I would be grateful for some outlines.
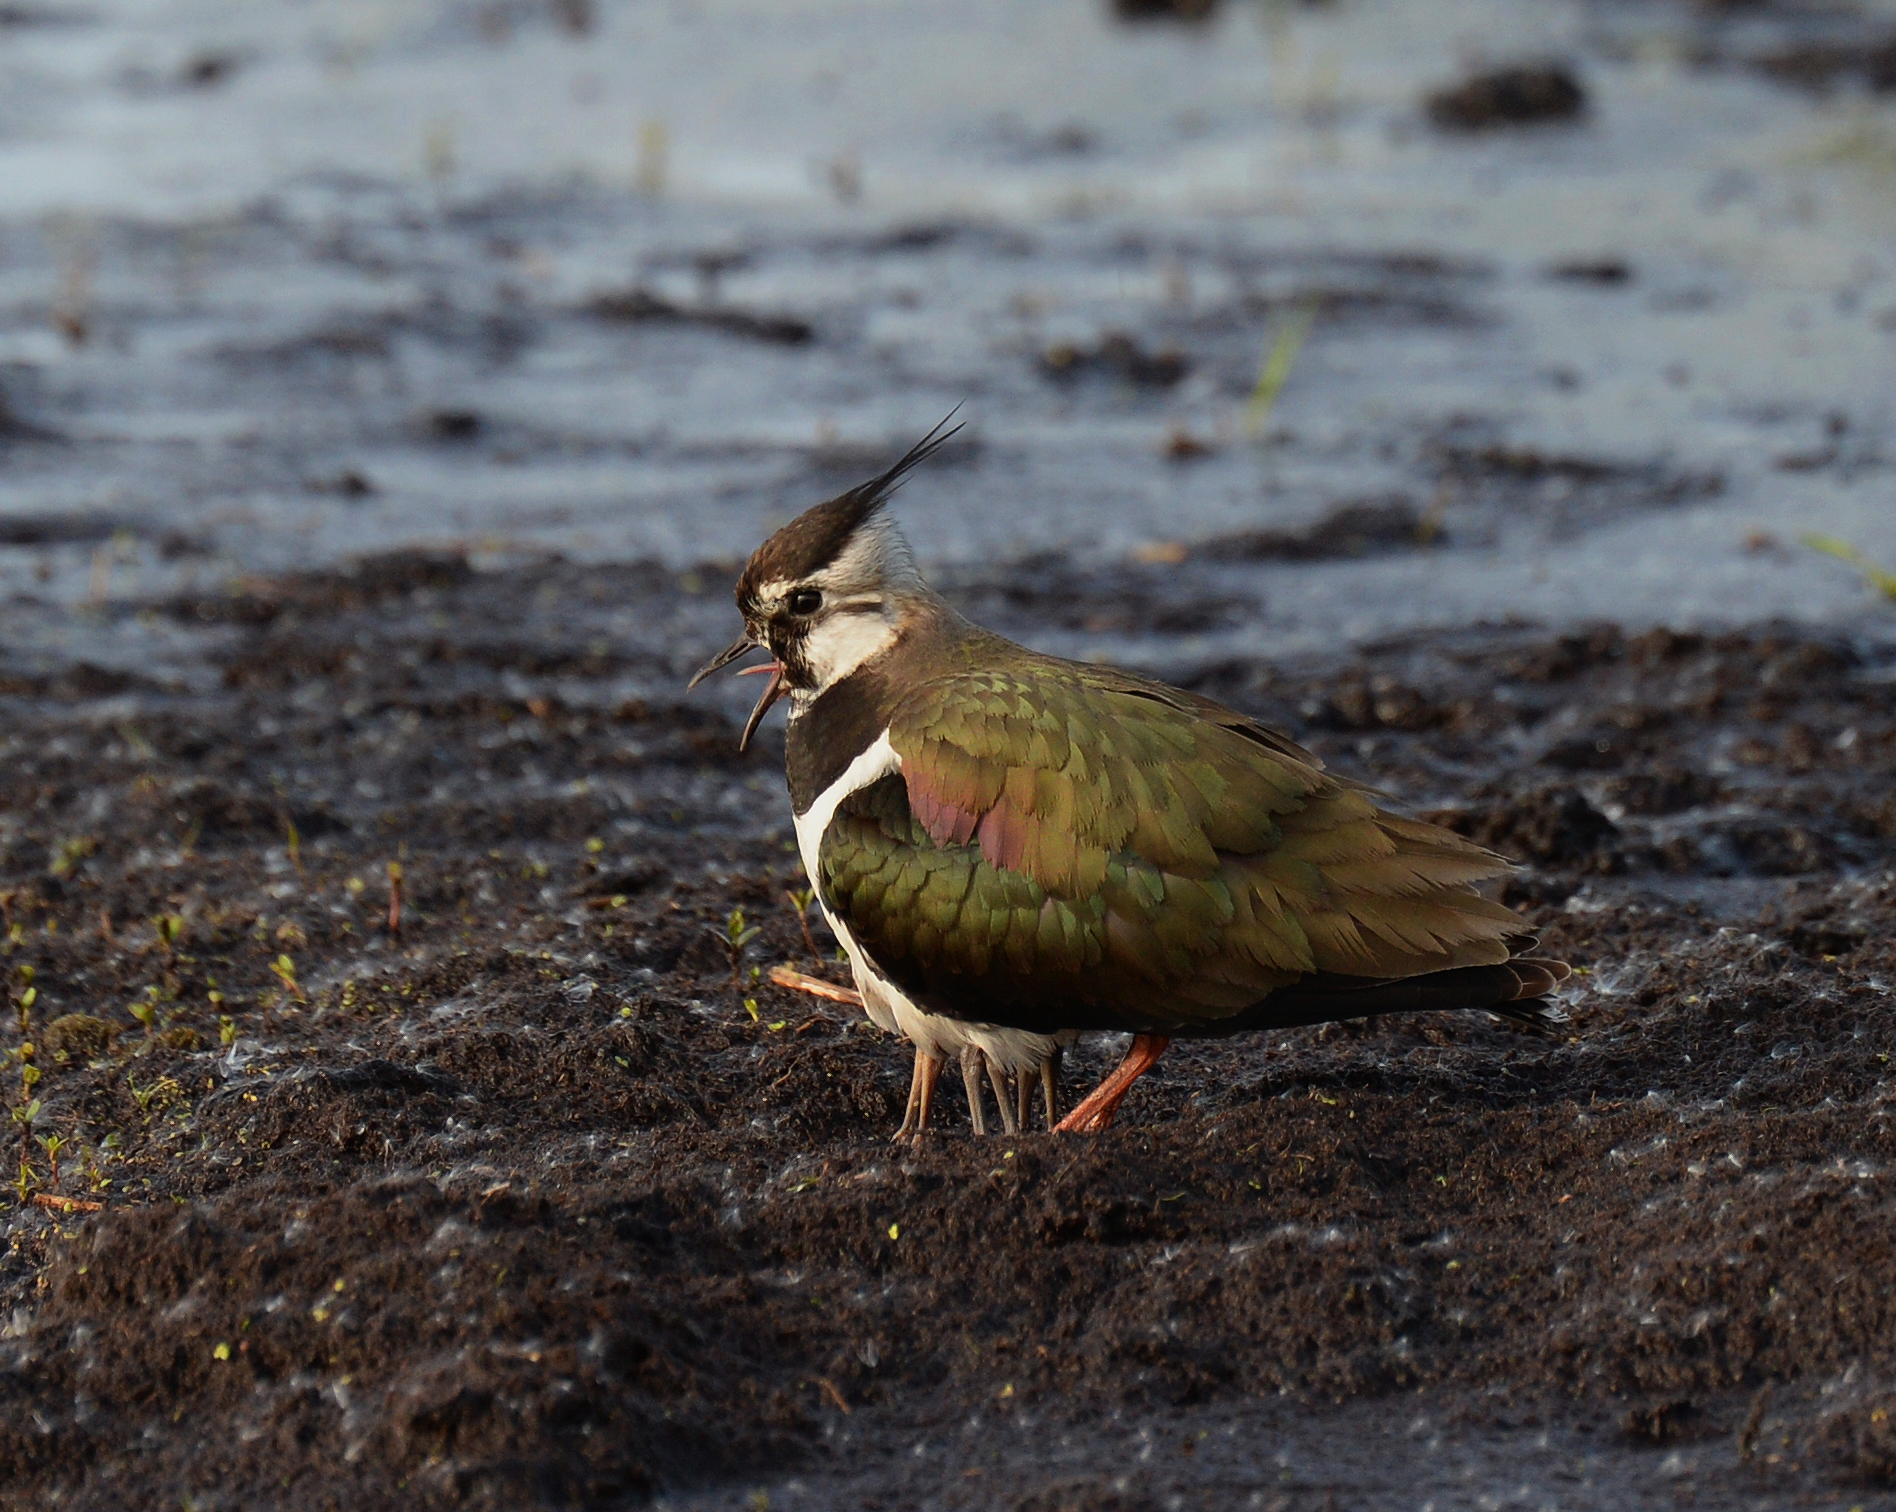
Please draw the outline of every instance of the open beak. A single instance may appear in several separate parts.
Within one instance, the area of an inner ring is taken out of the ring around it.
[[[743,669],[737,675],[769,675],[770,679],[746,723],[740,740],[739,751],[744,751],[766,712],[783,694],[785,689],[781,666],[774,661]],[[747,634],[706,663],[691,679],[687,686],[688,692],[702,681],[760,645]]]

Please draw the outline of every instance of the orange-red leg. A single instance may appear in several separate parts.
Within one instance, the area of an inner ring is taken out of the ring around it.
[[[1055,1127],[1055,1132],[1102,1132],[1112,1126],[1118,1107],[1136,1081],[1157,1062],[1169,1044],[1169,1037],[1141,1034],[1135,1036],[1122,1063],[1064,1118]]]

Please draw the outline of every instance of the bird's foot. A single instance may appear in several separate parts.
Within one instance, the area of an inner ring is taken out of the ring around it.
[[[1169,1043],[1168,1037],[1142,1034],[1135,1036],[1122,1063],[1064,1118],[1054,1128],[1055,1132],[1099,1133],[1111,1128],[1119,1106],[1135,1082],[1156,1063]]]

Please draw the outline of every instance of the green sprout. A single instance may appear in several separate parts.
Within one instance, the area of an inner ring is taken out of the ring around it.
[[[36,975],[35,967],[22,962],[14,971],[19,984],[15,990],[20,1033],[23,1039],[30,1037],[31,1011],[37,1000],[37,989],[34,984]]]
[[[107,1190],[111,1184],[111,1179],[103,1174],[103,1163],[117,1146],[118,1136],[115,1130],[97,1151],[81,1145],[81,1168],[88,1190],[96,1194]]]
[[[748,925],[742,906],[733,909],[722,929],[709,925],[704,927],[727,953],[731,965],[733,990],[741,990],[741,969],[743,952],[761,932],[760,927]]]
[[[148,986],[145,991],[145,1000],[128,1005],[128,1011],[134,1019],[144,1026],[147,1040],[156,1033],[158,1010],[158,1005],[161,999],[160,990],[155,986]]]
[[[1277,331],[1267,352],[1255,387],[1246,408],[1244,422],[1246,434],[1255,440],[1260,437],[1278,398],[1286,384],[1318,315],[1319,301],[1312,296],[1301,300]]]
[[[33,1180],[31,1162],[34,1123],[43,1109],[40,1098],[32,1097],[9,1110],[11,1117],[21,1130],[20,1187],[22,1202],[26,1200],[27,1187]],[[21,1047],[22,1058],[21,1062],[23,1088],[29,1090],[39,1079],[39,1071],[30,1064],[31,1044]]]
[[[50,1181],[53,1191],[57,1192],[61,1184],[59,1160],[60,1152],[69,1141],[57,1134],[38,1136],[38,1143],[46,1150],[50,1166]]]
[[[220,1044],[227,1048],[234,1044],[238,1033],[234,1019],[228,1015],[220,1015],[218,1020]]]
[[[288,954],[280,954],[270,967],[271,972],[280,979],[291,994],[300,1002],[307,1003],[307,996],[297,980],[294,964]]]
[[[97,843],[92,837],[81,836],[70,838],[59,843],[57,853],[48,868],[54,877],[64,878],[73,873],[84,860],[95,852]]]
[[[1857,568],[1862,574],[1866,583],[1886,598],[1896,602],[1896,573],[1882,567],[1870,559],[1855,545],[1837,538],[1811,533],[1800,536],[1801,541],[1810,548],[1843,561]]]
[[[30,964],[22,963],[15,968],[16,986],[12,989],[15,998],[21,1042],[17,1048],[8,1052],[7,1058],[16,1062],[19,1068],[20,1085],[19,1100],[9,1111],[21,1131],[21,1167],[19,1186],[22,1202],[26,1201],[28,1187],[32,1180],[30,1164],[34,1122],[41,1110],[41,1101],[33,1093],[43,1074],[34,1062],[38,1049],[32,1041],[32,1011],[37,1001],[36,972]]]
[[[812,958],[820,965],[822,956],[815,943],[809,922],[808,911],[817,896],[813,887],[786,889],[785,896],[797,914],[805,941]]]

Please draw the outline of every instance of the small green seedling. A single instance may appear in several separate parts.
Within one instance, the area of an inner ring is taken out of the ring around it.
[[[786,890],[785,896],[797,914],[805,941],[812,958],[820,965],[823,957],[814,940],[807,913],[815,899],[815,891],[811,886]]]
[[[1874,562],[1859,548],[1852,543],[1836,538],[1813,533],[1800,536],[1801,541],[1810,548],[1843,561],[1857,568],[1862,574],[1867,584],[1886,598],[1896,602],[1896,574]]]
[[[271,972],[278,977],[298,1002],[307,1003],[307,996],[297,980],[294,963],[288,955],[280,954],[270,967]]]
[[[153,919],[153,926],[156,937],[168,963],[175,961],[177,944],[184,926],[184,921],[181,916],[174,914],[161,914]]]
[[[391,860],[386,867],[389,891],[389,904],[387,920],[388,932],[392,939],[399,937],[401,929],[404,876],[404,866],[400,860]]]
[[[97,841],[92,837],[78,836],[60,842],[57,852],[49,867],[51,874],[56,877],[64,878],[72,874],[85,859],[95,853]]]
[[[1267,352],[1255,387],[1246,408],[1244,422],[1246,434],[1254,440],[1260,438],[1276,402],[1285,386],[1314,324],[1320,303],[1314,298],[1307,298],[1298,304],[1278,330]]]
[[[230,1047],[235,1043],[237,1036],[237,1027],[233,1018],[228,1015],[221,1015],[218,1020],[220,1044],[226,1048]]]
[[[30,964],[22,963],[15,968],[17,983],[14,989],[20,1033],[23,1039],[31,1036],[31,1011],[37,1000],[36,971]]]
[[[42,1110],[41,1100],[36,1097],[10,1109],[11,1116],[21,1132],[21,1152],[20,1161],[23,1183],[31,1177],[31,1153],[33,1138],[33,1125]],[[37,1069],[23,1062],[22,1067],[22,1076],[28,1088],[40,1078]],[[25,1188],[22,1186],[22,1201],[25,1197]],[[29,1070],[31,1074],[30,1080],[26,1077]]]
[[[59,1190],[61,1183],[59,1156],[68,1141],[58,1134],[37,1137],[39,1144],[46,1150],[50,1166],[50,1184],[54,1193]]]
[[[732,909],[722,930],[710,925],[704,927],[725,950],[730,960],[733,990],[741,989],[741,969],[743,952],[761,932],[760,927],[748,925],[742,906]]]

